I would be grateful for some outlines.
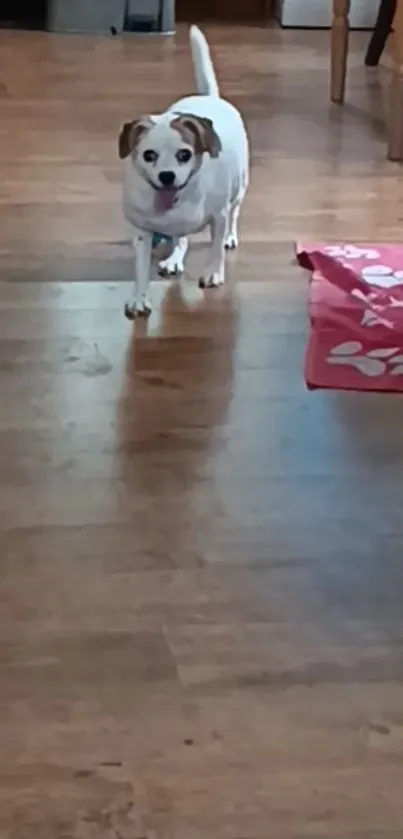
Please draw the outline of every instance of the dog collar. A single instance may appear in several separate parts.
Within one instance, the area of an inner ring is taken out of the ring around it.
[[[153,232],[152,237],[152,249],[155,250],[160,244],[173,242],[172,241],[172,237],[158,232]]]

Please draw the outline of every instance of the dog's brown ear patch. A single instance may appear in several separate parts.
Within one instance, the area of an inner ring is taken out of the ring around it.
[[[186,143],[194,147],[196,154],[202,155],[206,151],[212,158],[217,158],[222,149],[222,145],[219,137],[214,129],[213,122],[209,118],[188,114],[182,114],[172,121],[171,126],[179,132]]]
[[[142,134],[146,131],[149,126],[149,121],[142,117],[142,118],[129,122],[124,123],[124,124],[119,135],[118,144],[119,155],[120,159],[124,159],[134,152]]]

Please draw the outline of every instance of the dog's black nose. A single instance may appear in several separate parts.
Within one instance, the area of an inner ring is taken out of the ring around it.
[[[175,179],[175,173],[172,171],[161,171],[158,176],[160,181],[164,187],[169,187],[173,186]]]

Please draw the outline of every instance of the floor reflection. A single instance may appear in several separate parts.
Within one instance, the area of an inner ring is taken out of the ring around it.
[[[220,292],[187,298],[186,291],[180,283],[172,283],[161,305],[159,333],[149,336],[146,322],[136,322],[127,354],[125,385],[118,404],[117,439],[118,472],[124,484],[126,494],[135,501],[136,497],[148,498],[150,522],[154,522],[165,535],[171,553],[187,544],[188,539],[197,540],[198,527],[208,522],[211,505],[217,511],[212,463],[215,453],[222,444],[221,428],[225,425],[232,392],[234,347],[236,339],[237,308],[233,292],[229,287]]]

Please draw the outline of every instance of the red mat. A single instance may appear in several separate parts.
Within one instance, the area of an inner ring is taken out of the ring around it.
[[[314,242],[297,244],[296,252],[299,263],[311,272],[309,291],[309,310],[311,329],[305,364],[305,378],[308,388],[326,388],[364,391],[403,392],[403,245],[370,245],[350,244],[332,245]]]

